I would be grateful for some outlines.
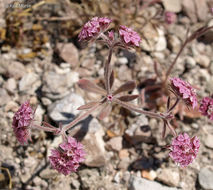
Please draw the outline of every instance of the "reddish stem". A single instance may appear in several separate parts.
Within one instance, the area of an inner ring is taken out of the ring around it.
[[[166,116],[164,114],[160,113],[150,112],[152,111],[146,111],[142,109],[135,105],[134,105],[121,101],[118,99],[114,97],[112,101],[113,102],[114,102],[129,110],[133,111],[146,115],[150,117],[152,117],[160,119],[166,119]]]
[[[93,107],[87,111],[85,113],[81,114],[66,126],[62,128],[61,133],[63,133],[68,130],[75,125],[87,117],[101,105],[101,104],[102,103],[98,104]]]
[[[56,132],[59,130],[56,128],[52,128],[41,126],[36,124],[32,124],[31,128],[32,126],[33,128],[43,130],[49,132]]]

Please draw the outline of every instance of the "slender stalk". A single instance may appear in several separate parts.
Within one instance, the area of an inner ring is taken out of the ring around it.
[[[170,112],[175,108],[178,103],[180,99],[178,98],[177,98],[174,104],[171,108],[169,108],[168,112]]]
[[[79,122],[86,118],[87,117],[101,105],[101,104],[102,103],[98,104],[93,107],[86,112],[80,115],[71,122],[66,126],[62,128],[62,132],[64,132],[68,130]]]
[[[133,111],[144,114],[145,115],[155,118],[162,119],[166,119],[166,117],[162,114],[152,112],[148,111],[146,111],[140,108],[135,105],[130,104],[125,102],[123,102],[114,97],[112,100],[114,102],[131,111]]]
[[[178,58],[184,49],[188,42],[188,40],[186,40],[179,51],[171,65],[170,64],[169,68],[166,73],[165,80],[163,82],[164,86],[166,82],[168,78],[168,77],[170,74],[173,68],[176,63]]]
[[[59,129],[55,128],[51,128],[42,126],[36,124],[32,124],[32,126],[33,128],[43,130],[49,132],[55,132]]]
[[[179,57],[183,50],[189,42],[194,41],[192,40],[196,39],[205,33],[209,30],[211,30],[213,27],[213,26],[208,27],[206,26],[199,28],[198,30],[194,32],[191,36],[187,38],[182,46],[174,60],[167,71],[166,74],[165,80],[163,81],[163,85],[165,85],[169,75],[170,75],[171,72],[174,66],[177,61],[178,57]]]
[[[110,47],[109,50],[108,58],[105,64],[104,68],[105,74],[104,72],[105,78],[105,82],[106,86],[107,94],[110,94],[110,73],[111,75],[110,70],[110,65],[113,49],[113,47]]]

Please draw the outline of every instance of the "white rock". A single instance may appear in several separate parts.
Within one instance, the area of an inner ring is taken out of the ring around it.
[[[201,66],[205,68],[207,68],[209,66],[210,62],[210,58],[208,56],[204,55],[199,55],[195,57],[196,62]]]
[[[202,168],[198,175],[199,183],[203,189],[208,190],[209,190],[213,189],[213,169],[209,167],[206,167]]]
[[[179,171],[176,170],[178,169],[165,168],[161,170],[157,177],[158,180],[163,182],[165,184],[171,186],[177,187],[179,185],[180,179]]]
[[[180,49],[181,45],[181,42],[177,36],[173,35],[169,35],[168,38],[168,45],[170,49],[171,49],[173,53],[178,53]]]
[[[36,109],[35,116],[35,120],[41,124],[41,123],[43,119],[43,115],[45,112],[45,110],[40,106],[42,105],[38,105]]]
[[[118,62],[121,64],[127,64],[128,63],[128,59],[125,57],[120,57],[119,59],[118,57]]]
[[[58,99],[63,97],[69,94],[69,91],[74,84],[75,83],[79,80],[79,75],[77,72],[61,73],[51,71],[44,74],[44,84],[42,88],[42,91],[46,97],[47,97],[54,100],[54,99]]]
[[[57,43],[57,48],[61,57],[68,63],[69,63],[74,67],[78,65],[79,59],[78,49],[71,43],[59,43],[58,45]]]
[[[100,167],[104,165],[105,165],[106,160],[105,143],[103,140],[103,137],[105,133],[102,126],[100,124],[96,118],[88,117],[87,119],[82,122],[83,123],[78,125],[68,133],[70,134],[68,135],[75,136],[79,140],[80,140],[83,145],[86,152],[86,157],[84,162],[87,166],[94,167]]]
[[[123,138],[119,136],[120,137],[114,137],[110,139],[107,143],[107,145],[109,145],[111,149],[115,150],[116,151],[120,151],[122,148],[122,142]]]
[[[21,92],[25,92],[30,94],[34,94],[34,93],[41,84],[41,82],[40,78],[37,74],[30,72],[32,73],[29,73],[25,74],[19,82],[19,89]]]
[[[158,36],[159,36],[157,40],[157,43],[155,45],[155,50],[157,51],[161,51],[165,50],[167,46],[167,42],[165,37],[164,32],[162,28],[158,28],[157,30],[158,32]]]
[[[5,86],[5,87],[10,93],[14,93],[14,91],[15,91],[17,87],[16,80],[14,78],[10,78],[6,81]]]
[[[204,142],[207,147],[213,149],[213,135],[208,133],[206,137]]]
[[[176,188],[168,187],[160,184],[160,183],[154,181],[150,181],[146,179],[134,176],[131,176],[129,183],[129,187],[128,190],[144,190],[142,189],[147,190],[179,190]]]
[[[176,12],[180,12],[182,7],[181,6],[181,0],[162,0],[164,6],[166,10],[167,11],[174,12],[178,13]]]
[[[84,104],[84,100],[80,95],[73,93],[71,93],[65,97],[61,100],[59,100],[49,106],[48,109],[49,115],[51,118],[52,119],[57,122],[62,122],[62,124],[68,123],[68,122],[72,121],[76,114],[77,115],[80,111],[76,109]]]
[[[189,56],[186,56],[184,60],[186,68],[191,69],[195,67],[196,65],[196,61],[194,60],[195,59]]]

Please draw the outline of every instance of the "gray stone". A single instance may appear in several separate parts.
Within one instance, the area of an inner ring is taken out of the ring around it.
[[[127,64],[128,63],[128,59],[125,57],[120,57],[119,59],[118,57],[118,62],[121,64]]]
[[[177,36],[173,35],[169,35],[168,38],[168,46],[172,51],[174,53],[178,53],[178,51],[179,51],[181,46],[181,42]]]
[[[43,105],[48,106],[53,103],[52,102],[50,99],[49,99],[45,97],[43,97],[41,98]]]
[[[81,175],[79,175],[82,182],[82,184],[83,188],[87,188],[85,189],[89,188],[89,189],[93,187],[96,183],[97,185],[98,180],[100,180],[100,176],[98,171],[95,169],[86,169],[79,171],[79,173]]]
[[[77,72],[61,73],[61,74],[51,71],[44,74],[44,79],[43,77],[44,84],[42,88],[42,91],[46,97],[47,97],[54,100],[59,99],[69,94],[69,92],[74,83],[76,83],[79,79],[78,74]]]
[[[142,49],[146,51],[154,51],[155,47],[156,42],[157,43],[159,36],[158,32],[149,22],[148,24],[144,26],[143,30],[144,32],[144,36],[146,40],[142,40],[140,44]]]
[[[191,69],[195,67],[196,65],[196,61],[194,60],[195,59],[189,56],[186,56],[184,60],[186,68]]]
[[[8,146],[0,145],[0,153],[1,161],[5,161],[9,159],[13,159],[13,157],[12,152],[13,154],[13,149],[12,148]]]
[[[177,188],[169,187],[162,185],[161,184],[154,181],[150,181],[146,179],[134,176],[131,176],[129,183],[129,185],[128,190],[144,190],[142,189],[147,190],[178,190]]]
[[[48,183],[44,180],[43,181],[40,177],[36,176],[33,180],[34,184],[37,186],[41,186],[43,188],[47,188],[48,187]]]
[[[2,88],[0,88],[0,106],[2,106],[8,103],[11,99],[6,90]]]
[[[205,21],[207,18],[207,16],[209,9],[207,5],[207,0],[194,0],[196,9],[197,16],[200,21]]]
[[[213,76],[213,59],[210,63],[210,71]]]
[[[12,111],[13,113],[17,111],[19,107],[19,106],[16,102],[12,101],[8,101],[10,102],[6,102],[8,103],[6,104],[4,109],[6,113],[7,112]]]
[[[167,46],[167,42],[165,37],[164,32],[163,30],[159,28],[158,31],[159,37],[156,44],[155,45],[155,50],[157,51],[161,51],[165,50]]]
[[[45,110],[40,106],[42,105],[38,105],[36,108],[35,117],[34,119],[41,124],[43,119],[43,115],[45,112]]]
[[[207,167],[203,168],[202,168],[198,175],[199,183],[203,189],[208,190],[212,190],[213,188],[213,168]]]
[[[147,117],[143,115],[141,115],[137,118],[136,122],[131,125],[130,128],[125,131],[125,133],[129,136],[132,141],[132,143],[136,144],[140,142],[150,142],[152,140],[151,137],[151,131],[148,121]]]
[[[78,50],[72,43],[68,43],[64,44],[63,43],[59,43],[58,45],[57,43],[57,48],[61,57],[68,63],[74,67],[76,67],[79,63],[79,57]]]
[[[39,175],[40,177],[46,180],[51,179],[53,179],[57,177],[58,176],[58,172],[56,170],[48,168],[47,168],[43,170],[42,170]]]
[[[110,139],[107,143],[107,144],[112,150],[119,151],[122,149],[122,142],[123,138],[119,136],[120,137],[114,137]]]
[[[102,173],[100,173],[95,169],[84,169],[80,171],[79,172],[79,177],[81,181],[82,187],[82,189],[100,190],[126,190],[126,188],[122,187],[120,184],[112,183],[112,176],[110,175],[106,175]]]
[[[166,11],[175,12],[177,13],[181,11],[182,6],[181,5],[181,0],[171,0],[173,1],[169,0],[162,0],[164,7],[166,10]]]
[[[207,146],[209,148],[213,149],[213,135],[208,133],[204,141],[206,147]]]
[[[16,61],[13,62],[9,65],[8,72],[10,76],[16,79],[20,79],[21,78],[26,74],[26,70],[24,66],[21,62],[14,62]]]
[[[14,78],[10,78],[6,81],[5,86],[6,90],[8,90],[8,92],[13,93],[14,93],[15,89],[16,90],[17,85],[16,84],[16,80]]]
[[[80,189],[81,184],[80,183],[77,179],[73,179],[72,177],[71,181],[72,187],[75,189]]]
[[[19,91],[24,92],[30,94],[34,94],[35,92],[41,84],[41,82],[40,78],[37,74],[30,72],[32,73],[28,73],[23,76],[19,82]]]
[[[131,76],[131,70],[125,65],[121,65],[118,71],[118,79],[122,81],[127,81],[132,79]]]
[[[199,55],[195,57],[195,61],[202,67],[206,68],[209,67],[210,62],[210,58],[208,56],[204,55]]]
[[[87,119],[83,121],[81,125],[76,126],[75,128],[71,130],[69,134],[72,136],[74,136],[79,140],[81,140],[81,142],[84,146],[84,148],[86,152],[86,157],[84,163],[88,166],[95,167],[99,167],[104,166],[106,162],[106,158],[105,143],[103,140],[104,132],[103,128],[100,124],[96,118],[88,117]]]
[[[48,106],[48,111],[50,118],[57,122],[61,122],[62,124],[66,124],[73,120],[73,119],[80,111],[76,109],[84,104],[84,99],[79,95],[74,93],[70,93],[70,94],[64,97],[63,99],[59,100]]]
[[[211,93],[213,92],[213,84],[212,86],[213,82],[213,77],[212,75],[208,81],[207,80],[206,86],[206,90]]]
[[[182,0],[183,11],[184,11],[186,15],[190,18],[192,22],[196,22],[197,20],[196,9],[194,1]]]
[[[4,80],[2,76],[0,76],[0,85],[1,87],[4,82]]]
[[[72,178],[71,176],[67,177],[63,176],[65,175],[59,174],[58,173],[57,179],[59,180],[54,180],[54,178],[50,184],[49,183],[48,189],[55,190],[63,189],[64,190],[72,190],[71,185],[71,180],[72,182],[71,178]]]
[[[169,168],[165,168],[161,170],[157,177],[157,181],[158,180],[162,182],[167,185],[171,186],[176,187],[179,185],[180,179],[179,171],[178,170],[174,168],[174,169]]]
[[[129,157],[124,157],[126,158],[122,158],[119,163],[117,167],[120,169],[125,170],[127,170],[131,163],[131,161]]]
[[[28,156],[28,157],[24,159],[24,173],[19,177],[21,177],[21,181],[24,183],[26,183],[30,178],[35,171],[35,170],[38,166],[38,160],[34,157]]]

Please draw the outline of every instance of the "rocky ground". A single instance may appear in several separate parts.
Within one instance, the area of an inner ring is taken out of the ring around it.
[[[163,123],[155,119],[132,113],[115,105],[110,116],[102,121],[98,120],[95,113],[90,116],[70,131],[70,135],[74,135],[86,146],[87,158],[77,172],[65,177],[51,168],[48,161],[49,150],[60,143],[62,139],[51,134],[36,130],[32,130],[32,142],[25,146],[21,146],[15,138],[11,125],[14,113],[25,100],[29,100],[32,106],[37,107],[35,117],[38,122],[45,121],[49,122],[55,126],[61,121],[64,126],[80,113],[76,108],[91,100],[96,100],[100,95],[84,92],[78,87],[77,81],[82,78],[88,78],[100,84],[103,80],[103,64],[107,56],[107,49],[99,44],[91,44],[82,48],[77,40],[57,42],[56,47],[52,47],[51,42],[45,42],[46,53],[24,60],[18,57],[20,51],[28,52],[29,48],[11,47],[5,50],[4,42],[0,42],[0,152],[0,189],[8,189],[9,179],[9,173],[11,176],[13,189],[28,190],[57,190],[63,188],[63,190],[77,189],[94,190],[138,190],[142,189],[151,190],[209,190],[213,189],[213,123],[206,118],[196,115],[185,114],[182,121],[177,113],[177,132],[188,132],[191,136],[196,135],[201,139],[201,146],[198,157],[188,168],[179,168],[168,156],[169,151],[163,148],[170,143],[172,136],[168,133],[165,139],[161,139],[161,134]],[[130,52],[119,50],[113,54],[112,61],[116,75],[115,86],[119,86],[123,82],[134,79],[139,85],[143,79],[156,77],[153,67],[153,60],[157,60],[162,68],[167,68],[178,52],[185,38],[188,29],[192,31],[206,24],[212,27],[213,23],[213,17],[209,10],[212,1],[195,0],[191,1],[165,0],[163,4],[164,9],[177,13],[178,17],[176,23],[170,25],[160,24],[157,30],[153,30],[152,25],[148,24],[142,27],[147,40],[143,40],[139,50]],[[213,37],[213,30],[190,43],[181,55],[171,75],[178,76],[188,81],[196,87],[199,97],[203,97],[213,93]],[[5,21],[2,15],[8,2],[0,2],[0,26],[5,27]],[[148,14],[159,7],[154,5],[145,10]],[[137,88],[133,93],[140,93],[141,89]],[[76,132],[81,128],[81,133]]]

